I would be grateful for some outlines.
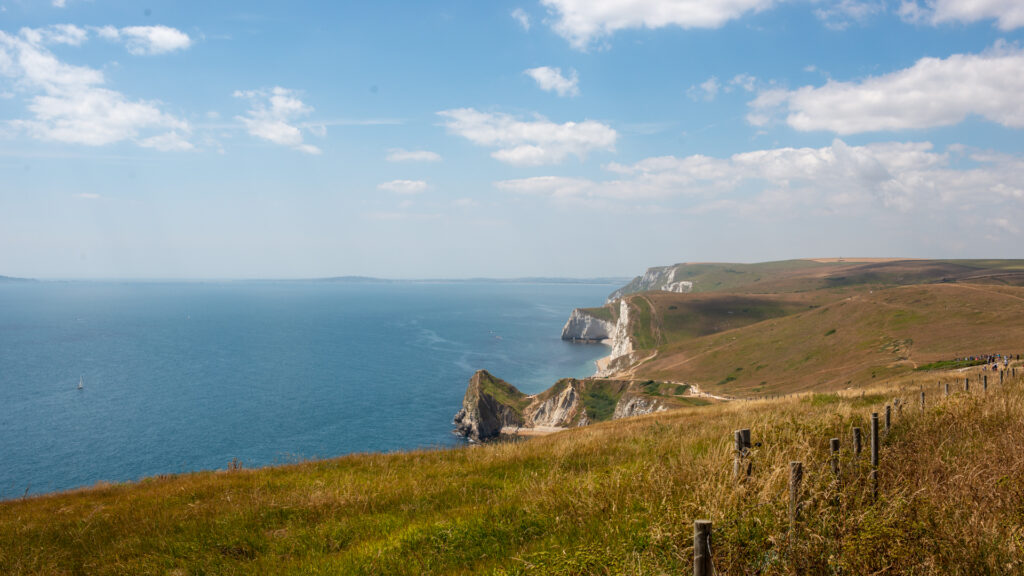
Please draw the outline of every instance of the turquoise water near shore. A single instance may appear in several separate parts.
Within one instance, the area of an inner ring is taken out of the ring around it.
[[[437,283],[222,282],[200,283],[43,282],[0,285],[0,499],[167,473],[223,468],[235,457],[248,467],[367,451],[384,451],[457,445],[450,422],[460,405],[468,378],[476,369],[486,369],[532,394],[546,388],[560,377],[589,375],[607,347],[561,342],[559,332],[573,307],[599,305],[616,286],[587,284]],[[81,375],[85,388],[76,390]]]

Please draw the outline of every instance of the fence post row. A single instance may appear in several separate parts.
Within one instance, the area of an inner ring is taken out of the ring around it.
[[[696,520],[694,524],[694,576],[713,576],[714,572],[711,554],[711,534],[712,522],[708,520]],[[800,494],[803,475],[803,462],[791,461],[789,467],[789,517],[791,542],[801,514]],[[879,413],[873,411],[870,421],[871,445],[870,461],[871,465],[870,478],[872,500],[878,500],[878,475],[880,442],[879,433]],[[739,477],[745,460],[752,447],[750,429],[734,430],[734,477]],[[841,475],[840,460],[840,438],[830,438],[830,466],[838,490],[840,484]],[[860,427],[853,427],[853,456],[858,459],[862,450],[862,431]],[[892,405],[886,405],[884,423],[886,435],[890,432]],[[926,393],[920,390],[920,405],[922,412],[926,406]],[[987,394],[987,375],[982,376],[983,389]],[[964,378],[964,392],[969,392],[969,378]],[[746,462],[746,477],[751,475],[751,462]],[[901,412],[902,408],[901,399],[894,399],[894,403]],[[949,396],[949,382],[944,384],[944,395]],[[1005,370],[1000,370],[1000,384],[1003,384]],[[1016,378],[1016,368],[1012,367],[1009,372]]]

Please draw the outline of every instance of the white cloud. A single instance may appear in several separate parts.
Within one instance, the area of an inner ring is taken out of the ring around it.
[[[499,149],[491,154],[496,160],[515,165],[540,165],[561,163],[568,155],[573,155],[583,160],[588,152],[595,150],[614,151],[617,137],[616,131],[607,125],[591,120],[558,124],[539,116],[531,121],[522,121],[511,115],[480,112],[470,107],[437,112],[445,121],[444,125],[450,133],[463,137],[478,145]]]
[[[417,150],[413,151],[397,148],[389,150],[386,159],[390,162],[432,162],[441,161],[442,157],[438,154],[434,152],[425,150]]]
[[[428,183],[421,180],[393,180],[393,181],[382,183],[377,186],[378,189],[392,192],[400,194],[418,194],[428,189]]]
[[[309,154],[320,154],[321,150],[315,146],[305,144],[301,129],[294,124],[294,120],[309,115],[314,109],[298,99],[296,91],[280,87],[275,87],[269,90],[235,91],[233,96],[251,101],[251,107],[245,116],[236,116],[237,120],[242,121],[250,135],[284,146],[288,146]],[[327,128],[323,128],[324,134]]]
[[[578,83],[578,75],[576,70],[571,70],[569,79],[562,75],[561,69],[543,66],[525,70],[524,73],[534,79],[541,89],[548,92],[556,92],[560,97],[571,96],[576,96],[579,94]]]
[[[699,100],[712,101],[716,98],[721,86],[717,78],[713,76],[702,83],[698,85],[690,87],[687,92],[688,96],[695,101]]]
[[[513,19],[526,31],[529,31],[531,26],[531,20],[529,14],[525,12],[522,8],[515,8],[510,14]]]
[[[737,210],[779,212],[796,206],[826,212],[866,210],[906,211],[939,208],[955,209],[967,202],[973,205],[988,202],[1020,202],[1024,197],[1024,158],[1001,155],[973,155],[974,168],[958,169],[952,166],[950,153],[935,153],[930,143],[881,143],[852,147],[837,139],[832,145],[821,148],[782,148],[752,151],[722,158],[699,155],[684,157],[653,157],[630,165],[610,164],[604,168],[616,177],[605,181],[547,176],[497,182],[497,188],[514,193],[540,196],[562,201],[627,204],[645,200],[667,203],[676,198],[689,198],[690,211]]]
[[[824,24],[828,28],[835,30],[844,30],[852,23],[862,23],[875,15],[885,12],[886,5],[884,0],[840,0],[832,4],[815,10],[815,14]]]
[[[185,138],[192,130],[187,122],[160,110],[160,103],[146,100],[130,100],[121,93],[104,87],[105,81],[103,73],[92,68],[70,65],[61,61],[45,47],[45,43],[80,44],[84,39],[84,31],[74,26],[55,26],[44,29],[22,29],[17,37],[0,32],[0,74],[14,79],[18,90],[30,94],[28,110],[33,114],[32,118],[11,121],[10,125],[38,139],[97,146],[130,140],[144,147],[181,150],[192,148]],[[173,138],[175,145],[166,146]]]
[[[945,59],[923,58],[909,68],[857,82],[830,82],[820,87],[807,86],[794,90],[770,90],[762,92],[750,105],[749,123],[760,126],[783,114],[789,126],[801,131],[825,130],[843,134],[888,130],[918,129],[956,124],[974,114],[1006,127],[1024,128],[1024,74],[1024,50],[1000,43],[987,53],[953,55]]]
[[[670,26],[677,26],[684,29],[703,28],[717,28],[748,13],[761,11],[772,7],[776,0],[541,0],[555,19],[553,26],[556,32],[565,38],[577,49],[586,49],[594,40],[608,36],[619,30],[641,28],[655,29]]]
[[[52,0],[52,6],[59,8],[62,8],[66,7],[66,0]]]
[[[162,151],[181,151],[193,149],[193,145],[176,132],[170,132],[158,135],[147,138],[140,141],[139,145],[144,147],[153,148]]]
[[[1024,26],[1024,4],[1019,0],[923,0],[906,0],[901,3],[899,11],[904,20],[935,25],[953,22],[970,23],[993,18],[1000,29],[1008,31]]]
[[[124,42],[127,50],[131,53],[137,55],[151,55],[162,54],[189,48],[192,42],[191,38],[185,33],[177,29],[165,26],[138,26],[126,27],[118,29],[111,25],[96,29],[98,35],[107,40]]]
[[[52,44],[62,44],[74,46],[79,46],[87,40],[88,36],[88,32],[84,29],[74,25],[68,24],[59,24],[37,29],[27,28],[22,28],[20,31],[21,38],[30,43],[35,45]]]
[[[754,91],[756,87],[757,78],[748,74],[737,74],[730,82],[730,86],[736,86],[748,92]]]

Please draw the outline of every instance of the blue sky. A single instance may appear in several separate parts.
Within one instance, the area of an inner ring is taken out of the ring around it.
[[[102,0],[0,0],[0,274],[44,278],[297,278],[355,274],[398,278],[634,275],[648,266],[687,261],[755,261],[820,256],[1020,257],[1024,221],[1024,58],[1024,6],[1017,0],[555,0],[504,2],[114,2]]]

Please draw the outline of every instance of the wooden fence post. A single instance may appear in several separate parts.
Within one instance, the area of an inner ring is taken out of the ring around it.
[[[795,530],[797,521],[799,520],[800,510],[800,489],[803,475],[802,462],[794,461],[790,463],[789,487],[790,497],[789,507],[790,527],[791,531]]]
[[[832,471],[838,483],[840,472],[840,463],[839,459],[840,445],[840,438],[833,438],[830,440],[831,464]]]
[[[734,475],[734,479],[738,479],[740,476],[744,451],[744,447],[741,430],[734,430],[734,465],[733,469]]]
[[[969,379],[970,378],[965,378],[964,383],[964,391],[969,393],[970,388]]]
[[[920,395],[920,406],[922,411],[926,410],[925,409],[925,392],[921,390]]]
[[[879,439],[878,435],[879,429],[879,417],[878,413],[872,413],[871,418],[871,468],[870,477],[872,489],[872,499],[877,501],[878,487],[878,471],[877,471],[879,459]]]
[[[891,406],[886,404],[885,411],[885,418],[884,422],[885,428],[885,434],[888,435],[890,431],[891,423]]]
[[[944,388],[944,396],[948,397],[949,395],[949,384],[950,383],[946,382]]]
[[[694,523],[694,576],[712,576],[713,570],[711,552],[711,544],[712,522],[708,520],[696,520]]]
[[[857,427],[853,427],[853,450],[855,458],[859,458],[862,449],[861,444],[861,428]]]
[[[986,374],[984,375],[983,376],[983,393],[987,395],[987,374]]]

